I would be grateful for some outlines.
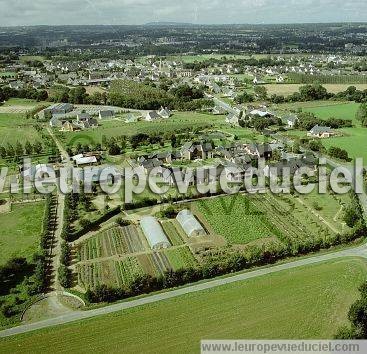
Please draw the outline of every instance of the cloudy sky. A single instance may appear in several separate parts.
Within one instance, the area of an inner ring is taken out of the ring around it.
[[[148,22],[163,21],[185,22],[203,24],[244,23],[288,23],[311,22],[338,22],[367,21],[367,0],[225,0],[196,0],[192,1],[186,0],[0,0],[1,18],[0,26],[31,25],[45,24],[50,25],[75,24],[143,24]]]

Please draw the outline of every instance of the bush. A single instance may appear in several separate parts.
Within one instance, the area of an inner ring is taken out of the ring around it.
[[[129,220],[123,219],[122,217],[118,217],[116,220],[116,224],[122,227],[126,226],[131,225],[131,221]]]

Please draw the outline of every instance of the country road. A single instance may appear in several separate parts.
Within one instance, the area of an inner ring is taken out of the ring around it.
[[[153,295],[149,295],[143,298],[118,303],[95,309],[84,311],[78,311],[66,314],[62,316],[49,319],[4,330],[0,332],[0,338],[16,335],[54,326],[68,323],[97,316],[104,315],[152,303],[177,297],[183,295],[213,288],[223,285],[246,280],[261,276],[295,268],[319,263],[343,257],[362,257],[367,259],[367,243],[357,247],[336,252],[302,259],[287,263],[276,265],[266,268],[259,269],[223,278],[211,280],[158,294]]]

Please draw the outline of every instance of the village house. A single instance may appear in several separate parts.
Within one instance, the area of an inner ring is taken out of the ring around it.
[[[161,108],[158,112],[159,116],[165,119],[169,118],[172,114],[170,110],[167,108],[165,108],[161,107]]]
[[[200,159],[204,160],[213,157],[213,152],[214,150],[212,144],[208,142],[206,143],[190,142],[186,142],[182,147],[180,151],[182,156],[182,159],[187,160],[191,160]]]
[[[80,126],[77,125],[69,121],[64,121],[63,123],[62,121],[61,131],[70,132],[81,130]]]
[[[335,135],[335,133],[330,129],[332,128],[328,127],[316,125],[307,133],[307,136],[311,137],[320,138],[328,138]]]
[[[107,119],[112,119],[114,116],[114,111],[110,110],[100,110],[98,113],[98,117],[100,120]]]
[[[229,113],[226,117],[226,123],[236,126],[239,126],[239,116],[233,113]]]
[[[285,117],[284,120],[286,123],[288,128],[289,128],[293,129],[295,126],[298,120],[298,117],[295,115],[289,115]]]
[[[254,157],[257,158],[263,158],[267,160],[271,159],[272,157],[272,149],[270,145],[268,144],[250,144],[246,146],[246,151],[249,155]]]
[[[161,119],[161,116],[155,111],[149,111],[151,112],[147,112],[145,119],[147,121],[152,121],[156,120]]]

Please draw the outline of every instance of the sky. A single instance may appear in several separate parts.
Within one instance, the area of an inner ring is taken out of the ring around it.
[[[150,22],[181,22],[199,24],[219,24],[250,23],[254,24],[327,22],[367,22],[367,0],[197,0],[193,1],[185,0],[0,0],[1,26],[36,25],[77,25],[96,24],[105,25],[142,24]]]

